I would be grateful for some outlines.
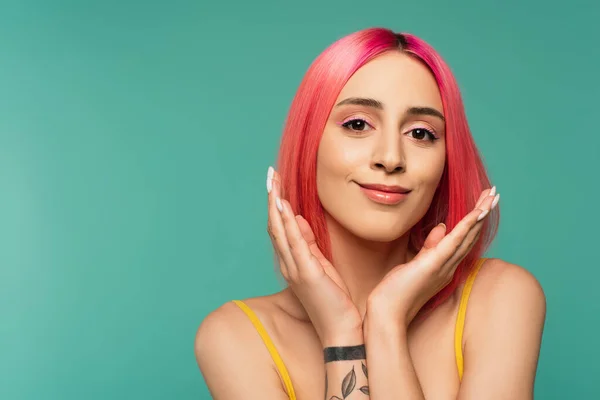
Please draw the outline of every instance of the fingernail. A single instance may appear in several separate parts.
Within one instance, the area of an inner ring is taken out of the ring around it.
[[[270,193],[272,190],[272,179],[274,174],[274,170],[273,167],[269,166],[268,171],[266,184],[268,193]]]
[[[496,186],[493,186],[490,191],[489,196],[495,196],[496,192]]]
[[[484,210],[479,216],[477,219],[477,221],[481,221],[489,212],[489,210]]]
[[[499,202],[500,194],[498,193],[495,197],[492,203],[491,208],[492,209],[494,209],[498,203]]]
[[[282,212],[283,210],[282,202],[281,201],[279,197],[277,197],[276,200],[276,205],[279,211]]]

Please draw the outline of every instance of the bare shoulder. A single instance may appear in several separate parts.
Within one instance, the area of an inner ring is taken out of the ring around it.
[[[208,314],[202,321],[196,333],[195,342],[195,352],[199,362],[204,360],[211,353],[212,349],[221,345],[225,345],[230,346],[241,339],[248,339],[249,329],[247,318],[236,304],[232,301],[223,304]]]
[[[238,345],[246,349],[248,353],[262,349],[264,345],[259,335],[248,316],[239,306],[232,301],[223,304],[208,314],[201,323],[196,333],[195,342],[195,351],[199,364],[214,351],[220,351],[221,345],[225,350],[234,348]],[[278,294],[268,296],[264,296],[245,299],[243,301],[258,317],[262,323],[276,317],[279,310]]]
[[[543,289],[537,278],[529,271],[525,267],[495,258],[491,258],[486,260],[480,270],[474,283],[467,311],[468,320],[465,335],[488,324],[509,324],[519,318],[537,321],[543,324],[546,312],[546,297]]]
[[[491,392],[498,398],[527,399],[533,398],[533,390],[546,314],[546,299],[542,286],[536,277],[524,267],[498,259],[488,259],[480,270],[473,286],[467,309],[464,346],[465,360],[465,372],[458,398],[487,398]]]
[[[273,368],[272,360],[258,333],[248,317],[235,302],[227,302],[209,313],[202,321],[196,333],[194,344],[194,351],[198,365],[213,398],[225,399],[232,398],[259,398],[261,394],[269,394],[271,399],[286,398],[285,393],[276,372]],[[269,317],[277,307],[271,296],[266,296],[243,300],[255,312],[260,313],[260,318]],[[254,396],[246,390],[250,387],[254,388]]]
[[[496,307],[512,307],[517,301],[523,308],[526,304],[531,312],[538,312],[545,311],[545,295],[542,286],[536,277],[524,267],[496,258],[491,258],[486,260],[479,272],[472,291],[473,303],[479,304],[483,304],[487,307],[494,305]]]

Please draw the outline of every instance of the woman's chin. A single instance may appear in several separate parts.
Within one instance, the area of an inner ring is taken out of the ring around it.
[[[387,243],[396,241],[406,235],[408,230],[403,226],[387,226],[384,224],[380,224],[368,223],[349,229],[352,234],[365,241]]]
[[[326,218],[328,225],[330,234],[338,234],[344,236],[344,231],[352,235],[361,240],[372,242],[386,243],[396,241],[406,235],[411,229],[413,221],[402,219],[396,220],[389,215],[375,217],[372,215],[363,215],[364,218],[356,218],[356,213],[354,216],[342,215],[337,219],[330,214],[326,214]]]

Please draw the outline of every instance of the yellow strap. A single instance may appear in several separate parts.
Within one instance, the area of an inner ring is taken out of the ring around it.
[[[280,376],[286,389],[286,391],[290,400],[296,400],[295,394],[289,374],[281,358],[267,332],[257,316],[244,302],[237,300],[232,301],[239,306],[246,314],[258,332],[266,346],[276,366]]]
[[[459,379],[462,380],[464,368],[464,364],[462,347],[462,343],[465,320],[468,301],[475,278],[479,270],[487,258],[480,258],[466,280],[461,297],[455,329],[455,353],[459,376]]]

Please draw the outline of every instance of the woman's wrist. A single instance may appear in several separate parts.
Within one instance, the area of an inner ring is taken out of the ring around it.
[[[403,321],[403,320],[385,313],[374,305],[370,305],[367,309],[363,327],[365,336],[373,337],[392,336],[396,338],[400,338],[405,337],[409,325]]]
[[[347,332],[338,333],[333,335],[328,336],[322,339],[322,345],[324,348],[331,347],[344,347],[355,346],[364,344],[364,337],[362,329],[358,329],[353,331]]]

